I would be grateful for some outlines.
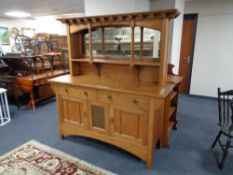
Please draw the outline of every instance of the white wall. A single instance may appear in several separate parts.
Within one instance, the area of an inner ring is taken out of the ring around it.
[[[183,23],[184,5],[184,0],[176,0],[175,3],[175,8],[176,8],[182,13],[174,20],[173,25],[173,30],[171,42],[171,48],[170,63],[174,64],[176,66],[173,68],[173,72],[177,74],[178,74],[179,70],[180,54],[181,47],[182,35]]]
[[[25,28],[34,28],[36,29],[36,33],[48,33],[53,34],[66,35],[66,26],[60,22],[54,19],[56,18],[53,17],[41,17],[35,20],[25,19],[10,19],[0,18],[0,26],[3,27],[7,27],[10,29],[13,27],[17,27],[18,29]],[[3,45],[3,51],[6,52],[11,52],[11,45],[14,44],[15,40],[11,38],[10,40],[11,44],[10,46],[8,45]]]
[[[197,28],[195,49],[194,54],[192,74],[191,83],[190,94],[217,97],[217,87],[221,87],[223,89],[233,89],[233,78],[232,80],[233,70],[232,68],[233,64],[233,1],[223,0],[225,1],[211,1],[189,2],[185,4],[185,13],[198,13],[198,23]]]
[[[165,9],[174,8],[175,6],[175,0],[151,0],[151,10],[158,10]]]
[[[150,1],[148,0],[85,0],[85,15],[87,16],[104,15],[108,14],[127,13],[133,12],[148,11],[150,8]]]
[[[42,32],[52,34],[66,35],[67,33],[66,25],[61,22],[56,20],[55,17],[52,16],[48,17],[50,16],[46,16],[44,17],[40,17],[36,18],[35,23],[36,32],[39,33],[44,33]]]
[[[179,66],[180,55],[181,43],[182,32],[183,24],[183,20],[184,4],[184,0],[152,0],[151,3],[151,10],[155,10],[168,9],[174,8],[178,9],[181,13],[179,17],[178,17],[172,21],[171,25],[169,41],[169,50],[168,55],[169,63],[171,63],[175,65],[174,69],[173,70],[174,73],[178,74]]]

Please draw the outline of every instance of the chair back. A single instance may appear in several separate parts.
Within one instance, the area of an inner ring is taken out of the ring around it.
[[[4,61],[4,63],[8,65],[12,72],[14,72],[16,74],[20,73],[24,75],[26,74],[30,74],[31,69],[27,62],[23,59],[19,58],[21,57],[11,56],[4,56],[0,58]]]
[[[218,99],[219,117],[219,125],[222,126],[228,126],[233,124],[233,90],[223,91],[222,92],[220,88],[218,88]]]

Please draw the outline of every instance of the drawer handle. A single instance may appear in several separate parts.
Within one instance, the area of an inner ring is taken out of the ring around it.
[[[84,92],[84,95],[87,96],[88,96],[88,94],[85,90]]]
[[[84,112],[84,117],[87,118],[87,112]]]
[[[110,118],[110,123],[114,123],[114,119],[112,118]]]
[[[112,96],[110,94],[108,97],[109,100],[112,100]]]
[[[65,91],[67,93],[69,93],[69,89],[66,88]]]
[[[133,102],[134,104],[138,104],[138,100],[134,99]]]

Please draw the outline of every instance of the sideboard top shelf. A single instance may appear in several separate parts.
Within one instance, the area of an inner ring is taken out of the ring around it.
[[[100,21],[104,22],[105,21],[129,21],[134,19],[136,20],[140,20],[158,18],[167,18],[172,19],[177,17],[180,13],[177,9],[167,9],[165,10],[152,11],[144,12],[130,13],[116,14],[110,15],[92,16],[80,17],[64,18],[60,18],[56,19],[59,20],[67,24],[82,24],[93,23],[97,23]]]

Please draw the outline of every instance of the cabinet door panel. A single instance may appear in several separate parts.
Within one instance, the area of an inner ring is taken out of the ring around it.
[[[113,124],[114,130],[114,132],[119,133],[121,133],[121,127],[122,129],[121,123],[122,123],[121,119],[122,121],[122,112],[118,110],[114,110],[113,113],[114,111],[114,115],[112,120],[110,121],[114,121],[114,126]]]
[[[122,112],[121,124],[122,128],[121,129],[121,133],[132,137],[137,138],[139,137],[139,127],[138,125],[139,117],[138,115],[140,114],[128,112]]]
[[[109,119],[108,104],[99,102],[97,101],[89,101],[88,104],[89,118],[88,116],[89,122],[89,129],[97,132],[105,134],[109,134]]]
[[[148,111],[144,111],[143,113],[128,111],[127,107],[123,108],[119,108],[119,106],[117,106],[111,105],[110,110],[110,115],[111,119],[110,120],[110,135],[113,136],[117,137],[121,139],[126,139],[124,140],[135,142],[143,145],[147,145],[147,137],[146,135],[148,127]]]
[[[92,117],[92,126],[95,127],[105,129],[105,108],[101,106],[92,105],[91,107]]]
[[[69,122],[75,124],[76,124],[82,127],[87,127],[86,108],[86,103],[85,101],[69,98],[62,97],[63,114],[64,118],[63,116],[65,122]]]

